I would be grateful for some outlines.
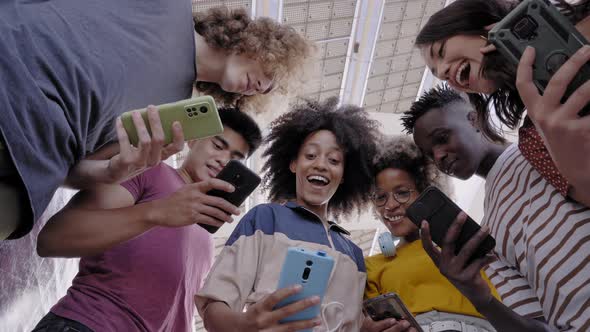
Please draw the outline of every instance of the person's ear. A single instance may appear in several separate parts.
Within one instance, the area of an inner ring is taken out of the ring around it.
[[[467,119],[472,126],[476,129],[476,132],[480,132],[480,130],[477,121],[478,116],[476,112],[477,111],[469,111],[467,115]]]
[[[480,53],[484,54],[484,55],[491,52],[496,51],[496,48],[494,44],[488,44],[488,40],[486,36],[480,35],[481,38],[485,40],[486,40],[486,46],[480,48]],[[495,23],[489,25],[484,27],[484,30],[488,32],[497,24]]]
[[[289,166],[290,171],[295,174],[296,172],[296,160],[292,160]]]

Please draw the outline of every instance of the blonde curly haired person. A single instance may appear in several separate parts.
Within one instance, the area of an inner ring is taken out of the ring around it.
[[[314,46],[292,28],[263,17],[251,18],[244,9],[213,8],[193,15],[191,1],[158,1],[108,0],[85,3],[69,0],[56,2],[5,3],[0,12],[0,31],[4,36],[0,42],[0,69],[4,79],[0,85],[0,100],[5,107],[0,114],[0,196],[7,203],[0,207],[0,239],[16,239],[27,235],[41,216],[58,187],[64,185],[77,189],[88,189],[100,184],[119,183],[144,171],[182,149],[184,145],[182,127],[176,122],[172,127],[174,142],[164,146],[159,115],[154,106],[148,109],[151,136],[138,116],[135,121],[142,143],[138,148],[130,146],[124,129],[118,118],[123,112],[144,107],[148,104],[158,105],[192,97],[194,87],[202,93],[214,96],[221,105],[262,112],[267,109],[273,97],[291,90],[314,53]]]

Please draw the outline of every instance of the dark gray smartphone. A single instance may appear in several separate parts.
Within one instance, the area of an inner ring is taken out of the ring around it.
[[[462,210],[442,192],[437,188],[432,186],[425,189],[417,199],[407,208],[406,213],[410,220],[420,228],[422,220],[426,220],[428,222],[432,239],[434,243],[441,247],[445,236],[449,228],[452,224],[457,216]],[[468,217],[464,224],[456,242],[455,255],[457,255],[461,249],[481,228],[472,218]],[[467,262],[467,265],[477,258],[481,258],[494,249],[496,243],[494,238],[490,235],[488,235]]]
[[[246,166],[240,162],[232,159],[218,174],[216,177],[231,184],[235,187],[235,191],[230,193],[225,191],[215,190],[210,190],[205,194],[222,198],[238,207],[243,204],[243,203],[252,192],[257,188],[261,181],[260,177]],[[214,226],[205,224],[198,224],[212,234],[216,232],[219,228]]]
[[[374,298],[368,299],[363,302],[363,310],[365,314],[375,321],[379,321],[384,319],[393,318],[397,320],[405,320],[409,322],[411,326],[415,328],[418,332],[422,332],[422,329],[406,306],[396,293],[386,293]]]
[[[516,67],[526,47],[531,45],[536,50],[535,62],[533,68],[533,80],[539,91],[543,93],[550,79],[557,71],[574,53],[588,42],[584,37],[564,15],[547,0],[524,0],[503,19],[492,28],[488,35],[488,39],[495,45],[499,52]],[[590,64],[586,63],[580,70],[568,86],[563,98],[562,103],[579,87],[590,78]],[[579,117],[590,114],[590,105],[586,105],[579,113]]]

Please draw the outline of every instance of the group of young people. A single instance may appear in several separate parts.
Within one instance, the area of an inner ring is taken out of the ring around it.
[[[373,321],[362,312],[362,300],[395,291],[425,331],[585,331],[590,329],[590,191],[584,165],[590,166],[590,117],[576,116],[590,99],[588,82],[561,104],[565,87],[581,66],[590,59],[590,47],[585,46],[557,71],[543,95],[539,95],[532,81],[533,50],[527,50],[517,68],[512,68],[485,38],[487,31],[515,6],[504,0],[458,0],[434,14],[420,31],[416,44],[433,74],[451,85],[434,88],[421,96],[403,116],[403,126],[412,137],[384,137],[362,107],[339,105],[338,100],[304,101],[273,121],[264,138],[257,123],[242,110],[255,104],[260,112],[275,95],[288,91],[313,55],[313,45],[290,28],[264,18],[251,19],[245,11],[215,8],[190,18],[190,4],[165,1],[147,4],[96,1],[84,4],[64,0],[26,4],[4,3],[0,22],[9,34],[0,44],[7,55],[0,63],[7,76],[0,91],[8,109],[0,115],[3,157],[0,178],[2,195],[18,199],[3,206],[2,236],[15,239],[26,234],[60,184],[81,189],[68,204],[47,222],[38,238],[38,254],[53,257],[81,257],[79,271],[66,294],[38,324],[34,331],[189,331],[196,308],[208,331],[339,331],[396,332],[417,330],[404,320]],[[211,138],[188,142],[190,150],[181,168],[175,169],[160,161],[184,148],[182,129],[173,126],[174,142],[164,147],[162,129],[155,107],[148,107],[151,136],[140,117],[133,115],[140,139],[138,147],[132,147],[117,115],[151,98],[156,103],[189,97],[194,81],[198,90],[214,96],[224,107],[218,109],[225,131]],[[447,190],[448,176],[464,179],[476,175],[486,179],[483,228],[456,254],[455,243],[466,216],[460,213],[439,249],[432,244],[427,222],[418,227],[406,217],[406,210],[429,185]],[[233,186],[214,177],[231,160],[245,160],[264,143],[264,185],[270,202],[254,207],[241,219],[214,263],[212,236],[196,223],[218,226],[232,222],[239,209],[223,199],[206,194],[211,188],[231,192]],[[280,324],[280,320],[320,302],[314,296],[277,309],[278,302],[302,290],[299,286],[277,289],[281,263],[288,246],[326,251],[336,262],[323,300],[320,318]],[[398,241],[393,255],[365,256],[336,219],[370,208]],[[575,5],[557,3],[582,33],[590,37],[587,0]],[[490,122],[490,104],[503,124],[515,129],[527,110],[517,144],[508,144]],[[471,262],[470,256],[488,233],[496,239],[494,253]],[[34,132],[54,133],[35,140]],[[33,21],[32,13],[45,13]]]

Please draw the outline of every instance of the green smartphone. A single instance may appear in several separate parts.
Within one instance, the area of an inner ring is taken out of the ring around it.
[[[204,138],[217,135],[223,132],[223,127],[214,99],[210,96],[201,96],[193,98],[156,106],[158,110],[165,138],[165,144],[169,144],[173,141],[172,124],[177,121],[181,124],[183,130],[185,141]],[[122,113],[121,117],[122,123],[128,135],[130,143],[136,147],[138,143],[138,135],[130,113],[138,111],[140,112],[148,131],[151,136],[151,129],[147,117],[147,108]]]

